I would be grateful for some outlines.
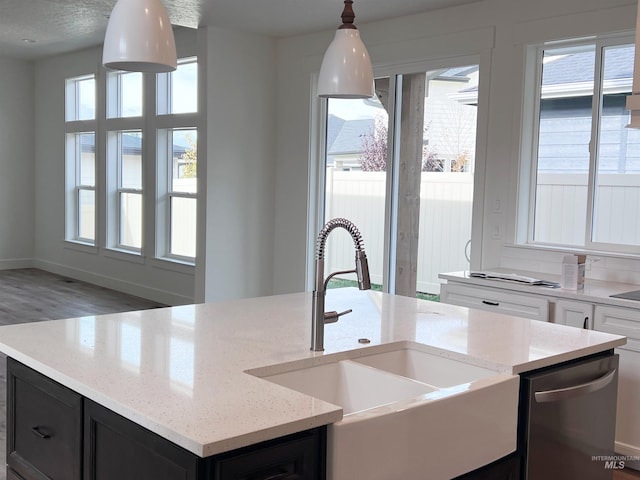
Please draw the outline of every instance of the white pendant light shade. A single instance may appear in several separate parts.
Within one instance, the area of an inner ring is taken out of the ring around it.
[[[633,81],[632,94],[627,97],[627,109],[631,111],[631,121],[627,128],[633,128],[640,129],[640,0],[639,0],[638,5],[636,31],[635,52],[634,75]]]
[[[354,15],[351,9],[352,0],[345,0],[345,9],[342,14],[343,24],[336,32],[333,40],[326,51],[323,59],[319,75],[317,93],[319,97],[352,99],[357,98],[371,98],[374,94],[374,82],[371,61],[367,50],[360,37],[359,32],[353,24]]]
[[[112,12],[107,27],[103,50],[103,65],[108,69],[155,73],[174,71],[177,66],[177,59],[175,43],[173,32],[168,15],[160,0],[118,0]]]

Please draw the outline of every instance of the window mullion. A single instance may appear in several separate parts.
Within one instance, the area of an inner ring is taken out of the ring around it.
[[[536,50],[535,86],[536,84],[535,98],[537,99],[534,103],[533,111],[534,121],[532,122],[533,128],[531,157],[533,161],[530,162],[530,176],[529,187],[530,191],[529,200],[529,207],[527,237],[529,243],[534,243],[536,205],[537,197],[537,176],[539,153],[540,127],[541,117],[542,82],[543,74],[543,68],[544,48],[539,46]]]
[[[384,228],[383,275],[383,291],[395,294],[396,272],[397,229],[398,215],[399,149],[396,132],[400,117],[401,109],[400,104],[403,75],[391,75],[389,79],[388,111],[393,113],[389,115],[387,143],[387,164],[386,195]]]
[[[587,212],[585,230],[585,246],[588,248],[592,247],[595,202],[597,174],[598,163],[600,130],[603,100],[603,56],[604,46],[602,41],[596,42],[595,59],[594,86],[592,106],[592,113],[591,136],[589,147],[590,156],[587,193]]]

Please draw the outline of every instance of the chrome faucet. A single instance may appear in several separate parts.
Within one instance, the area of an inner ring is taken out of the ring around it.
[[[312,315],[311,351],[324,351],[324,324],[337,322],[340,316],[350,313],[351,309],[339,313],[335,311],[324,312],[326,291],[328,283],[334,276],[341,274],[356,273],[359,290],[370,290],[370,279],[367,259],[361,234],[355,225],[349,220],[342,218],[335,218],[326,223],[319,234],[316,243],[316,266],[313,296]],[[326,240],[330,233],[337,227],[344,228],[352,237],[355,247],[355,269],[333,272],[324,279],[324,260]]]

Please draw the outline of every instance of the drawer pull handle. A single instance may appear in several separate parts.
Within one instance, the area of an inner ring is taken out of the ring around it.
[[[299,480],[303,477],[295,473],[288,473],[284,472],[286,473],[282,473],[267,477],[264,478],[264,480]]]
[[[500,305],[499,302],[495,302],[486,300],[482,300],[482,303],[486,305],[493,306],[498,306]]]
[[[32,433],[39,438],[44,439],[49,439],[50,437],[51,436],[40,431],[39,427],[35,426],[37,427],[32,427],[31,430]]]

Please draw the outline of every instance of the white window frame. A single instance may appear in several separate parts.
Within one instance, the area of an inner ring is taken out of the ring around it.
[[[172,190],[173,167],[172,163],[173,157],[172,153],[173,132],[181,130],[198,130],[193,125],[173,128],[158,129],[158,145],[157,149],[158,167],[158,206],[159,212],[157,220],[157,256],[162,259],[190,264],[195,263],[195,257],[185,256],[172,253],[171,236],[172,214],[171,207],[173,198],[180,198],[193,199],[197,203],[198,196],[197,192],[184,192]],[[196,232],[193,232],[197,239]]]
[[[157,75],[156,86],[156,114],[153,120],[153,128],[156,132],[156,164],[157,168],[156,185],[156,236],[155,257],[160,260],[188,265],[194,265],[197,258],[178,255],[171,252],[171,212],[172,198],[187,198],[194,199],[198,205],[198,193],[176,192],[171,189],[172,177],[172,132],[179,130],[195,130],[199,133],[199,112],[177,113],[170,113],[173,99],[171,98],[172,86],[171,87],[172,77],[170,73]],[[190,56],[178,59],[178,66],[191,63],[198,63],[197,57]],[[197,241],[198,237],[197,232],[193,232]]]
[[[477,120],[472,223],[472,244],[481,244],[482,234],[482,205],[484,201],[484,173],[486,162],[486,140],[488,128],[488,107],[487,103],[490,69],[490,51],[482,49],[479,53],[454,55],[403,64],[392,63],[374,68],[374,78],[389,77],[389,91],[401,95],[403,75],[459,66],[478,65],[480,78],[478,97],[478,116]],[[308,290],[314,289],[315,273],[315,242],[325,220],[325,170],[328,103],[326,99],[313,99],[311,111],[313,133],[312,138],[313,163],[315,168],[309,179],[309,188],[312,193],[308,208],[309,225],[307,231],[307,268],[306,285]],[[398,161],[388,163],[384,228],[385,241],[383,265],[383,280],[382,291],[396,294],[396,259],[397,241],[397,212],[399,199],[398,176]],[[394,159],[399,156],[398,131],[395,124],[399,119],[399,114],[397,98],[390,94],[388,98],[390,115],[388,129],[389,133],[387,159]],[[471,262],[472,268],[478,268],[480,256],[477,248],[478,253],[472,252]],[[317,75],[311,90],[315,91]]]
[[[600,253],[625,254],[640,254],[638,246],[597,242],[592,241],[593,219],[595,204],[595,185],[598,157],[599,133],[601,118],[602,92],[603,85],[602,74],[604,55],[604,48],[630,44],[634,44],[635,38],[632,33],[621,33],[538,44],[527,47],[526,56],[526,72],[524,89],[520,168],[520,190],[516,237],[516,243],[532,247],[571,251],[591,251]],[[556,244],[534,240],[537,176],[537,163],[539,142],[540,110],[540,102],[542,86],[542,58],[545,50],[563,47],[577,47],[595,45],[595,63],[592,107],[591,140],[589,146],[589,164],[586,221],[583,245]]]
[[[97,227],[98,221],[96,187],[97,178],[94,176],[94,185],[83,185],[81,178],[81,158],[80,134],[93,134],[96,151],[94,155],[94,173],[97,177],[97,159],[98,139],[96,113],[97,107],[94,103],[94,118],[80,120],[80,110],[81,106],[80,93],[80,82],[94,80],[94,89],[97,89],[97,75],[92,73],[67,78],[65,82],[65,214],[65,241],[79,245],[95,248],[97,244]],[[80,231],[80,195],[82,191],[93,191],[95,205],[94,216],[94,229],[93,238],[82,237]],[[94,93],[94,98],[98,97]]]
[[[123,130],[109,131],[107,141],[108,177],[107,186],[109,192],[108,197],[107,215],[108,221],[108,248],[122,252],[138,255],[142,255],[145,245],[144,224],[145,212],[144,198],[144,167],[145,163],[144,146],[144,133],[142,129]],[[122,135],[128,132],[140,132],[142,136],[141,155],[142,167],[142,188],[126,188],[122,186],[122,172],[123,160]],[[140,195],[141,201],[141,248],[122,243],[122,220],[121,213],[122,202],[121,198],[125,194],[131,194]]]

